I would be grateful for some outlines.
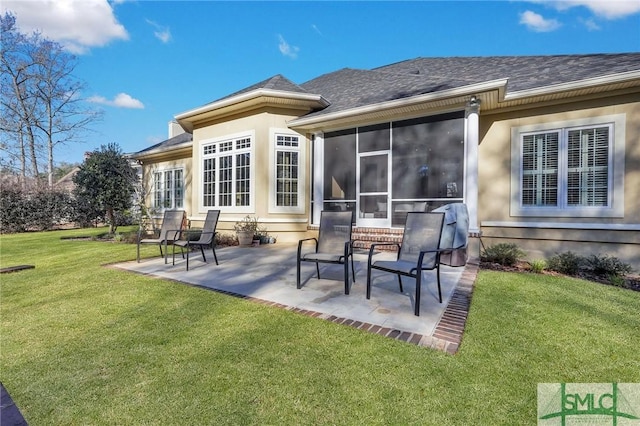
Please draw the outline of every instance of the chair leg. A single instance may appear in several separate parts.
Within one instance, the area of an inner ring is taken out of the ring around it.
[[[175,265],[175,245],[172,245],[172,265]]]
[[[212,250],[214,258],[216,265],[219,265],[217,257],[215,250],[215,246],[214,243],[212,246]]]
[[[189,268],[189,256],[191,249],[189,244],[187,241],[186,252],[186,269],[188,272]]]
[[[401,293],[404,292],[403,288],[402,279],[400,274],[397,274],[398,279],[399,287]]]
[[[301,289],[301,270],[300,272],[301,266],[301,261],[299,255],[297,258],[297,289]]]
[[[345,291],[345,295],[349,295],[350,284],[349,281],[349,264],[348,259],[345,259],[344,266],[344,277]]]
[[[203,260],[206,264],[206,259],[203,247],[202,245],[199,245],[203,259]]]
[[[316,263],[317,275],[318,279],[320,279],[319,263],[320,262],[314,262]]]
[[[421,289],[422,275],[422,271],[420,270],[419,269],[416,278],[416,287],[415,308],[415,316],[419,316],[420,314],[420,301]]]
[[[355,277],[355,272],[353,258],[353,253],[351,256],[351,267],[353,279],[354,284],[356,280]]]
[[[366,298],[369,299],[370,299],[371,293],[371,270],[372,270],[371,266],[371,262],[369,261],[367,265],[367,274],[366,293]]]
[[[439,302],[442,303],[442,297],[440,279],[440,266],[438,263],[437,270],[437,281],[439,298]]]

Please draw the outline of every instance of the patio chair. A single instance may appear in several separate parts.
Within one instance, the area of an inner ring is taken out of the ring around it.
[[[300,240],[298,245],[297,260],[297,288],[301,290],[301,262],[315,262],[318,279],[320,279],[320,274],[319,263],[323,263],[344,264],[344,278],[345,294],[349,294],[350,287],[349,278],[349,269],[348,264],[350,258],[353,281],[355,282],[355,272],[353,262],[353,248],[351,239],[352,227],[352,211],[321,211],[321,217],[318,238],[311,238]],[[304,242],[315,240],[315,251],[302,254],[302,249]]]
[[[402,243],[373,243],[370,247],[367,268],[367,277],[366,298],[370,299],[371,293],[372,269],[397,274],[400,291],[403,293],[402,276],[412,277],[416,279],[415,302],[415,315],[419,317],[420,303],[420,297],[423,271],[436,269],[439,300],[442,304],[442,297],[440,281],[440,255],[443,250],[439,249],[445,213],[408,212]],[[384,260],[374,261],[375,247],[394,245],[398,247],[397,260]]]
[[[140,246],[143,244],[158,244],[160,250],[160,254],[164,257],[165,263],[167,262],[167,252],[166,247],[178,238],[180,230],[184,229],[185,215],[185,210],[166,210],[164,214],[160,229],[157,233],[157,238],[142,238],[143,228],[141,227],[138,233],[137,244],[137,262],[140,262]],[[165,251],[163,254],[162,246],[165,245]]]
[[[220,210],[209,210],[206,216],[204,225],[201,231],[193,230],[184,230],[181,235],[181,239],[174,241],[172,245],[172,264],[175,265],[175,247],[180,247],[181,253],[183,258],[185,257],[184,252],[186,247],[186,270],[189,271],[189,255],[192,247],[199,247],[202,254],[203,260],[206,264],[206,259],[204,251],[204,247],[211,247],[216,266],[219,264],[215,250],[215,239],[217,222],[220,214]],[[201,233],[198,240],[191,241],[190,236],[199,232]]]

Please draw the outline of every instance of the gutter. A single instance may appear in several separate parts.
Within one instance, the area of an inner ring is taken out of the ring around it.
[[[472,95],[478,96],[479,93],[494,90],[498,90],[502,99],[505,92],[508,79],[499,79],[481,83],[469,85],[437,92],[420,95],[406,99],[398,99],[335,112],[307,118],[303,117],[291,120],[286,124],[290,127],[299,127],[311,125],[329,121],[347,118],[364,114],[413,105],[425,103],[451,98],[462,97]]]

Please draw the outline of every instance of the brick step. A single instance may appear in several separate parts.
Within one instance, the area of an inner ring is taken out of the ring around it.
[[[368,249],[371,243],[378,242],[401,243],[402,239],[402,230],[396,230],[372,228],[355,228],[352,232],[352,238],[355,242],[355,247],[362,249]],[[397,249],[393,246],[379,248],[382,250],[394,251]]]

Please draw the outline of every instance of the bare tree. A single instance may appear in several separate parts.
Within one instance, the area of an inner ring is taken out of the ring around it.
[[[22,175],[37,177],[39,173],[39,162],[45,162],[49,185],[53,186],[54,160],[54,149],[57,145],[77,141],[88,130],[90,125],[101,117],[101,113],[88,108],[81,96],[85,84],[73,75],[77,64],[77,58],[64,50],[60,44],[44,38],[37,32],[27,36],[19,33],[15,25],[15,16],[8,13],[0,17],[2,28],[2,58],[1,62],[2,82],[2,97],[1,108],[3,115],[10,118],[1,120],[2,142],[2,151],[8,150],[7,157],[18,159]]]

